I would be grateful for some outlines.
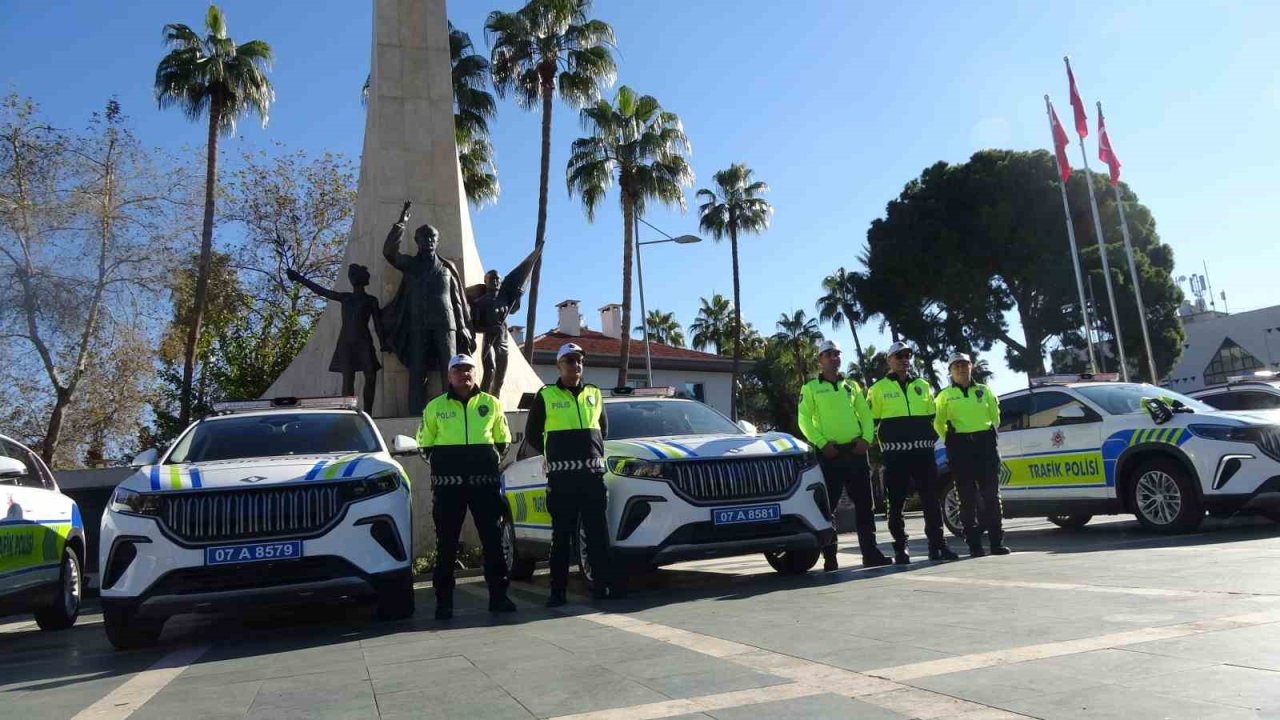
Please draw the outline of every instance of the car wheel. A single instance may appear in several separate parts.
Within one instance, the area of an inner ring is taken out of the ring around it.
[[[513,524],[504,516],[501,520],[501,534],[502,550],[508,573],[509,579],[523,581],[531,579],[536,567],[536,561],[521,554],[517,543]]]
[[[807,572],[817,564],[821,554],[820,548],[810,550],[800,550],[763,553],[771,567],[780,574],[789,575],[799,575]]]
[[[1048,516],[1047,520],[1060,528],[1072,530],[1077,530],[1082,528],[1090,522],[1093,516],[1092,514],[1076,513],[1070,514],[1057,514]]]
[[[392,621],[404,619],[412,616],[415,611],[415,598],[412,575],[407,572],[402,575],[383,581],[377,586],[376,603],[376,616],[379,621]]]
[[[153,646],[157,643],[163,629],[164,621],[151,619],[144,620],[136,618],[133,611],[121,608],[108,606],[103,608],[104,625],[108,640],[115,648],[123,650]]]
[[[1200,525],[1204,517],[1204,509],[1192,485],[1190,477],[1180,464],[1170,459],[1158,457],[1147,461],[1138,467],[1129,486],[1131,503],[1137,519],[1145,528],[1159,532],[1173,533],[1193,530]]]
[[[941,495],[942,513],[944,523],[949,531],[958,538],[964,539],[964,531],[960,519],[960,501],[954,481],[948,479],[943,487],[943,491]]]
[[[76,621],[80,610],[83,588],[83,580],[79,558],[75,551],[67,547],[63,554],[60,579],[60,589],[51,605],[35,611],[35,619],[40,629],[46,631],[55,631],[70,628]]]

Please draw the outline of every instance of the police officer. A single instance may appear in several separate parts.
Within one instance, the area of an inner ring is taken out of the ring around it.
[[[867,567],[885,566],[892,562],[877,548],[873,503],[867,453],[875,435],[871,413],[859,383],[840,374],[841,349],[835,341],[825,340],[819,346],[820,375],[802,387],[798,413],[798,425],[808,442],[821,453],[821,464],[826,486],[829,509],[834,528],[835,511],[843,491],[847,490],[855,511],[855,523],[863,565]],[[823,548],[825,572],[838,570],[837,547],[834,535],[832,543]]]
[[[604,438],[607,434],[607,420],[603,411],[603,399],[599,387],[582,382],[584,351],[579,345],[569,343],[561,346],[557,354],[558,382],[542,387],[526,421],[526,438],[531,447],[544,455],[547,473],[547,507],[552,519],[552,544],[550,556],[551,590],[546,607],[557,607],[565,604],[571,548],[580,522],[584,531],[587,556],[592,572],[594,598],[620,596],[620,589],[611,583],[611,568],[609,564],[606,514],[607,496],[604,481]]]
[[[984,527],[988,534],[992,555],[1005,555],[1011,552],[1003,543],[1002,517],[999,492],[999,475],[1000,461],[996,437],[1000,421],[998,400],[987,386],[972,381],[972,363],[968,354],[956,352],[948,360],[952,384],[937,395],[935,429],[945,442],[952,475],[960,502],[960,518],[971,557],[985,556],[981,538]],[[976,524],[977,509],[974,504],[980,502],[982,526]]]
[[[494,612],[512,612],[517,609],[507,595],[508,574],[501,542],[500,525],[504,502],[499,483],[499,462],[509,442],[509,431],[505,415],[497,398],[480,390],[475,383],[475,360],[464,354],[452,357],[448,363],[449,389],[426,404],[417,438],[423,456],[430,461],[433,502],[432,512],[437,540],[437,554],[433,577],[436,600],[435,619],[446,620],[453,616],[454,571],[461,529],[469,507],[483,547],[484,573],[489,592],[489,611]]]
[[[929,560],[955,560],[959,557],[949,549],[945,538],[938,495],[938,478],[934,450],[938,436],[933,426],[935,408],[933,391],[924,379],[912,375],[910,368],[913,350],[903,342],[894,342],[886,352],[890,373],[869,388],[868,399],[882,453],[888,505],[888,525],[894,539],[895,565],[910,564],[902,505],[914,489],[920,498],[929,545]]]

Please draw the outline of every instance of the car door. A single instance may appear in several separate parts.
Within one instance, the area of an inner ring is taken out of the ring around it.
[[[1075,396],[1060,389],[1034,390],[1027,395],[1029,403],[1024,429],[1019,430],[1020,454],[1016,461],[1005,463],[1009,476],[1008,489],[1026,492],[1036,499],[1102,498],[1114,496],[1114,488],[1107,487],[1101,452],[1102,416]]]
[[[58,579],[61,557],[66,534],[71,525],[70,506],[60,494],[46,486],[47,481],[41,472],[40,461],[24,447],[7,439],[0,439],[0,455],[22,462],[26,469],[24,474],[0,478],[0,595],[12,595]]]
[[[551,519],[546,503],[547,484],[544,457],[531,448],[526,440],[522,440],[517,451],[517,460],[502,470],[501,479],[504,494],[510,508],[513,526],[518,540],[551,543]]]

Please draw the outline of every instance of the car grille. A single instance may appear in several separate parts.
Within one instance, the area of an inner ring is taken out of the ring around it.
[[[342,511],[344,500],[339,485],[330,484],[301,487],[267,488],[230,491],[162,494],[159,517],[166,529],[180,540],[198,543],[308,534],[321,530],[330,524]]]
[[[1275,426],[1266,428],[1259,433],[1258,439],[1256,444],[1263,453],[1276,460],[1280,461],[1280,427]]]
[[[680,494],[696,502],[739,501],[772,498],[789,494],[799,481],[798,456],[781,456],[775,457],[673,462],[668,465],[670,469],[669,480]]]

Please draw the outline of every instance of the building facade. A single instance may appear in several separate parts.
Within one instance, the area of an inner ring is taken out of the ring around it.
[[[1249,374],[1265,370],[1280,371],[1280,305],[1251,311],[1231,314],[1195,307],[1188,303],[1184,305],[1179,314],[1186,334],[1182,357],[1166,378],[1164,386],[1179,392],[1187,392],[1226,382],[1229,377]]]

